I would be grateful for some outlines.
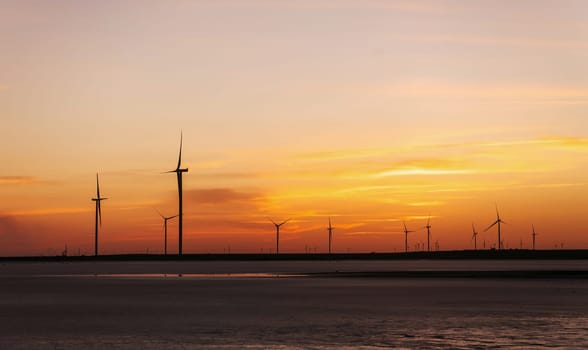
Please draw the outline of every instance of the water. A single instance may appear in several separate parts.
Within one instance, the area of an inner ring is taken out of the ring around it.
[[[4,264],[0,266],[0,349],[345,349],[419,348],[438,349],[506,348],[513,349],[582,349],[588,347],[588,285],[586,279],[414,278],[275,278],[275,273],[390,270],[407,269],[445,271],[453,268],[484,269],[587,269],[584,261],[514,262],[363,262],[326,263],[314,262],[212,262],[162,263]],[[198,274],[193,278],[177,278],[178,272]],[[220,274],[216,277],[201,278],[202,273]],[[122,275],[94,277],[96,273]],[[175,277],[163,277],[168,273],[176,273]],[[228,270],[237,275],[228,278]]]

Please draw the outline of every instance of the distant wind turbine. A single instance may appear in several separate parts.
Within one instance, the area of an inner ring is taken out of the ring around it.
[[[496,207],[496,211],[497,217],[496,221],[484,230],[484,232],[486,232],[491,228],[496,225],[497,225],[498,237],[498,242],[497,249],[500,250],[501,248],[502,243],[501,238],[501,224],[506,224],[506,222],[501,219],[499,213],[497,205]]]
[[[97,173],[96,175],[96,183],[97,187],[96,192],[96,198],[92,198],[92,202],[93,200],[96,204],[95,215],[95,256],[98,256],[98,237],[99,225],[101,226],[102,225],[101,214],[101,201],[103,200],[107,200],[108,198],[101,197],[100,195],[99,182],[99,178]]]
[[[279,254],[279,239],[280,227],[292,219],[288,219],[278,224],[271,219],[269,219],[274,225],[276,228],[276,254]]]
[[[532,242],[533,250],[535,250],[535,245],[537,233],[535,231],[534,225],[532,225]]]
[[[163,215],[158,211],[157,211],[158,213],[164,221],[164,255],[167,255],[167,222],[172,219],[178,217],[178,215],[170,216],[171,217],[166,217]]]
[[[472,223],[472,231],[473,235],[472,236],[472,240],[474,240],[474,247],[476,251],[477,249],[477,237],[478,233],[475,228],[474,223]]]
[[[178,255],[182,255],[183,231],[182,232],[183,224],[183,200],[182,193],[183,195],[182,186],[182,175],[184,172],[188,172],[188,168],[181,168],[182,150],[183,134],[181,133],[180,147],[179,154],[178,162],[177,166],[175,170],[168,171],[168,173],[176,173],[177,177],[178,189],[178,201],[179,205],[178,215],[179,219],[178,226],[178,236],[179,234],[178,245],[179,243]]]
[[[405,237],[405,252],[408,252],[408,233],[411,233],[416,231],[410,231],[408,230],[405,222],[403,221]]]
[[[427,220],[427,225],[424,227],[422,227],[427,229],[427,251],[430,252],[430,229],[432,226],[430,224],[430,219],[431,217],[430,214]]]
[[[328,231],[328,253],[331,254],[332,234],[332,230],[334,229],[332,226],[331,222],[331,218],[329,216],[329,225],[327,229]]]

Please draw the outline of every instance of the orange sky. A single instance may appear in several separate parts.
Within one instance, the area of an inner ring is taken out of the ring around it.
[[[0,255],[58,255],[66,243],[71,254],[93,252],[95,172],[101,173],[101,194],[111,199],[104,201],[100,253],[162,252],[163,224],[155,209],[171,216],[177,212],[176,178],[163,172],[176,166],[180,129],[184,135],[184,164],[191,170],[184,176],[184,253],[222,252],[230,246],[232,252],[267,252],[275,248],[275,230],[267,218],[293,220],[282,227],[281,252],[326,251],[328,216],[335,225],[334,252],[403,251],[402,221],[417,231],[409,236],[410,249],[427,240],[423,228],[430,213],[433,239],[443,249],[471,248],[471,222],[481,231],[495,220],[495,204],[508,224],[502,227],[506,247],[531,247],[531,224],[536,226],[538,248],[588,248],[586,208],[588,168],[588,59],[588,5],[582,1],[523,1],[517,2],[451,1],[201,1],[7,2],[0,4],[0,41],[6,43],[0,56],[0,159]],[[169,252],[177,250],[177,221],[169,222]],[[496,244],[495,229],[480,234],[478,246]]]

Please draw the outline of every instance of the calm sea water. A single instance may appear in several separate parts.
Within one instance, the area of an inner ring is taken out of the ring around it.
[[[394,348],[421,349],[477,349],[497,348],[520,349],[588,349],[588,282],[584,279],[345,278],[271,278],[272,272],[288,273],[346,271],[430,270],[473,269],[587,269],[584,261],[456,262],[405,261],[401,262],[254,262],[161,263],[0,264],[0,349],[371,349]],[[200,273],[248,273],[247,278],[219,275],[215,278],[166,278],[159,274]],[[93,274],[124,274],[116,278],[99,276]],[[257,272],[271,275],[254,276]],[[149,274],[140,278],[135,274]]]

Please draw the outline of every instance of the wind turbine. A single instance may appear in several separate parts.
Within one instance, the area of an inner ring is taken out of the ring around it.
[[[477,249],[477,237],[478,233],[475,228],[474,223],[472,223],[472,231],[473,233],[472,238],[474,241],[474,247],[476,251]]]
[[[96,198],[92,198],[92,202],[93,200],[96,204],[95,215],[95,256],[98,256],[98,237],[99,225],[101,226],[102,225],[101,214],[101,202],[102,200],[106,200],[109,198],[105,198],[100,196],[99,181],[98,172],[96,175],[96,183],[97,187],[96,192]]]
[[[432,226],[430,224],[430,214],[427,220],[427,224],[424,228],[428,229],[427,230],[427,251],[430,252],[430,229]]]
[[[501,225],[502,223],[506,224],[506,222],[501,219],[499,213],[497,205],[496,207],[496,212],[497,216],[497,220],[484,230],[484,232],[488,231],[491,228],[496,225],[497,225],[498,235],[498,242],[497,249],[500,250],[501,248]]]
[[[534,225],[532,225],[532,240],[533,250],[535,250],[535,244],[537,233],[535,232]]]
[[[271,219],[268,219],[275,225],[276,229],[276,254],[279,254],[279,237],[280,227],[285,224],[292,219],[290,218],[278,224]]]
[[[180,147],[179,154],[178,162],[177,166],[175,170],[168,171],[168,173],[176,173],[177,177],[178,187],[179,210],[177,216],[179,217],[178,230],[179,239],[178,240],[179,247],[178,251],[178,255],[182,255],[182,248],[183,238],[182,234],[183,222],[183,203],[182,198],[183,200],[182,193],[183,195],[182,186],[182,175],[184,172],[188,172],[188,168],[181,168],[182,143],[183,139],[183,134],[181,133]]]
[[[166,217],[163,215],[158,211],[157,211],[158,213],[164,221],[164,255],[167,255],[167,222],[172,219],[178,217],[178,215],[167,217]]]
[[[329,225],[327,229],[328,231],[328,250],[329,254],[331,254],[331,250],[332,236],[332,230],[334,229],[332,226],[331,222],[331,218],[329,216]]]
[[[403,221],[405,237],[405,252],[408,252],[408,233],[411,233],[416,231],[410,231],[408,230],[405,222]]]

